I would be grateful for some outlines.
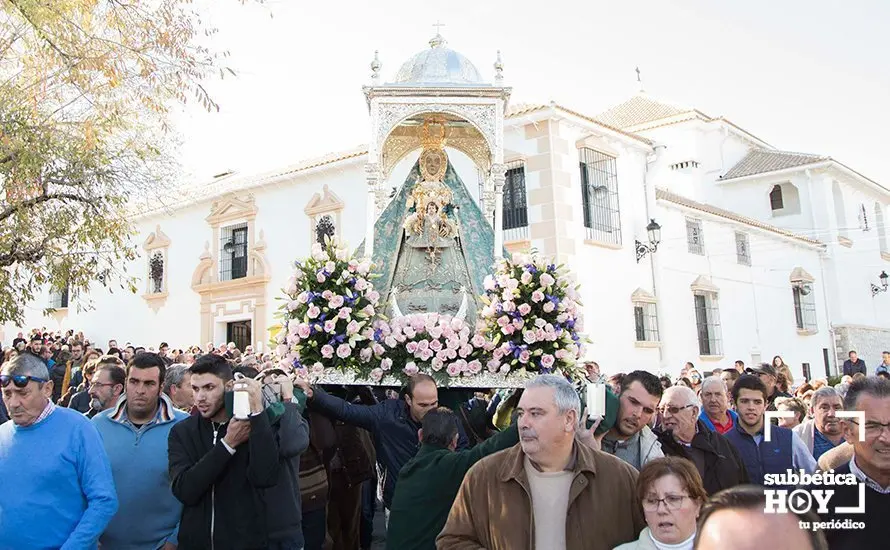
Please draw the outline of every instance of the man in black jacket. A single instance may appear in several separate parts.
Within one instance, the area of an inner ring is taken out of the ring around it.
[[[743,462],[738,452],[724,436],[707,428],[699,419],[701,405],[693,390],[684,386],[673,386],[665,390],[660,405],[662,417],[661,430],[656,432],[665,456],[676,456],[688,459],[694,463],[702,478],[704,487],[710,496],[723,489],[750,482]]]
[[[173,495],[184,504],[178,537],[179,550],[241,550],[270,548],[267,523],[267,508],[275,507],[275,503],[265,503],[262,490],[277,486],[282,472],[279,445],[268,416],[264,412],[261,385],[257,380],[240,379],[236,389],[231,367],[223,357],[209,354],[198,359],[190,369],[198,414],[175,425],[169,436],[169,463]],[[250,418],[243,420],[233,419],[226,406],[225,393],[234,389],[248,391],[250,406]]]

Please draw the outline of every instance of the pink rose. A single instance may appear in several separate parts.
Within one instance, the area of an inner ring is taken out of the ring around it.
[[[321,272],[320,271],[317,275],[317,282],[322,283],[323,283],[327,280],[326,279],[325,275]]]
[[[460,348],[459,353],[460,357],[465,358],[472,354],[473,348],[469,345],[465,345]]]
[[[335,319],[331,319],[333,320],[329,320],[325,321],[324,327],[324,331],[329,333],[333,333],[335,331],[336,327],[337,320]]]
[[[540,318],[536,318],[534,322],[534,325],[539,328],[543,328],[547,323],[545,319]]]
[[[306,304],[308,301],[308,293],[304,291],[300,293],[297,297],[297,301],[302,304]]]
[[[478,360],[472,360],[467,365],[467,371],[475,375],[482,371],[482,363]]]
[[[374,355],[377,357],[381,357],[385,352],[383,346],[377,343],[376,342],[373,346]]]
[[[403,331],[406,337],[410,338],[414,338],[417,334],[415,329],[411,326],[407,326]]]
[[[531,283],[533,279],[533,277],[531,273],[527,271],[524,271],[521,276],[520,280],[523,285],[527,285]]]
[[[334,293],[330,290],[326,290],[322,292],[322,296],[325,300],[329,300],[332,298],[333,294]]]
[[[342,306],[344,302],[344,297],[340,295],[336,295],[329,299],[329,306],[332,308],[338,308]]]
[[[425,350],[429,348],[429,341],[425,339],[423,339],[417,342],[417,349],[421,350]]]
[[[371,380],[375,382],[379,382],[383,377],[383,370],[379,368],[374,368],[369,374]]]
[[[556,360],[557,359],[561,359],[559,360],[566,358],[567,354],[566,350],[562,349],[558,349],[555,353]]]
[[[385,358],[381,360],[381,368],[385,371],[389,371],[391,368],[393,362],[391,358]]]
[[[443,360],[438,357],[434,357],[431,362],[431,366],[433,370],[438,372],[439,371],[443,368],[444,364]]]
[[[524,316],[528,315],[531,311],[531,306],[526,303],[522,303],[518,308],[520,315]]]
[[[446,371],[450,377],[455,377],[459,376],[460,372],[461,372],[459,367],[454,363],[451,363],[446,369]]]
[[[297,333],[299,337],[304,339],[309,337],[311,330],[309,325],[305,323],[300,323],[297,328]]]
[[[549,313],[553,311],[555,306],[552,302],[548,301],[542,306],[543,311],[547,313]]]
[[[299,307],[300,303],[296,300],[290,300],[287,305],[288,312],[289,311],[293,311],[295,310]]]
[[[420,371],[415,362],[408,362],[403,369],[403,371],[406,375],[410,377],[415,376]]]
[[[437,326],[432,328],[429,331],[429,336],[434,339],[437,339],[441,337],[443,333],[443,329],[441,327]]]
[[[502,301],[506,301],[504,302],[511,301],[513,298],[513,292],[509,289],[505,289],[502,294],[501,297]]]
[[[368,347],[364,347],[360,352],[360,358],[362,362],[366,362],[370,360],[373,354],[372,348]]]
[[[351,354],[351,348],[348,343],[343,343],[338,346],[337,351],[337,356],[342,359],[348,358]]]
[[[478,334],[474,335],[471,341],[472,345],[478,348],[480,348],[484,346],[486,342],[485,338],[481,334]]]
[[[429,361],[433,356],[434,354],[433,350],[432,350],[428,348],[420,351],[420,356],[421,360],[425,361]]]
[[[510,368],[509,365],[504,365],[500,367],[500,373],[504,375],[508,374],[510,372]]]
[[[336,265],[334,261],[328,261],[327,263],[326,261],[324,268],[328,273],[333,274],[336,269]]]
[[[332,346],[325,344],[327,345],[322,346],[321,351],[322,357],[325,358],[332,358],[334,354],[334,349]]]
[[[360,291],[362,291],[368,288],[368,282],[364,279],[360,278],[358,279],[357,279],[354,285],[355,290]]]
[[[519,359],[520,363],[527,364],[530,358],[530,354],[527,350],[523,350],[520,354]]]
[[[405,347],[406,351],[409,353],[413,354],[417,349],[417,343],[412,341],[413,342],[408,342]]]
[[[358,322],[354,320],[349,322],[346,329],[348,335],[353,335],[357,333],[360,329]]]
[[[515,327],[511,324],[510,325],[504,326],[501,330],[503,334],[507,335],[511,335],[516,331]]]
[[[345,320],[348,319],[352,312],[352,308],[344,307],[339,310],[338,317]]]
[[[532,344],[534,343],[538,340],[534,331],[528,330],[530,331],[525,331],[523,334],[523,340],[528,344]]]
[[[314,305],[310,306],[307,312],[307,316],[311,319],[313,319],[317,318],[320,313],[320,308]]]
[[[540,290],[535,290],[532,294],[531,298],[534,303],[538,303],[544,300],[545,296]]]
[[[524,326],[524,321],[521,319],[514,319],[512,323],[513,327],[517,330],[521,330]]]
[[[500,317],[499,317],[497,321],[497,324],[502,327],[503,327],[510,323],[510,320],[508,316],[504,315]]]
[[[379,300],[380,296],[379,294],[376,290],[372,290],[366,294],[366,298],[373,304],[376,304]]]
[[[540,281],[542,286],[546,288],[550,287],[556,281],[551,275],[547,273],[543,273],[540,277]]]
[[[375,315],[375,311],[373,306],[369,304],[364,307],[361,311],[366,317],[372,317]]]
[[[502,307],[503,312],[511,312],[515,310],[516,308],[515,303],[512,301],[505,301],[501,303]]]
[[[440,340],[436,339],[437,340],[432,340],[430,343],[430,349],[431,349],[436,352],[440,351],[443,347],[443,346]]]
[[[500,363],[497,359],[493,359],[489,361],[488,362],[486,366],[489,371],[489,372],[493,374],[497,373],[500,367]]]
[[[394,336],[390,335],[385,338],[384,341],[387,346],[391,348],[394,348],[399,344]]]
[[[543,368],[551,369],[555,362],[555,358],[550,354],[544,354],[541,358],[541,364]]]

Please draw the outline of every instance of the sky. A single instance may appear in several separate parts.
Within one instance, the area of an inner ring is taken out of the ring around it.
[[[404,61],[427,47],[438,20],[449,47],[468,57],[487,80],[493,80],[496,51],[502,51],[505,84],[513,88],[511,103],[556,102],[591,116],[630,97],[637,89],[635,67],[639,67],[649,96],[725,117],[779,149],[828,155],[890,188],[886,130],[890,125],[890,74],[888,70],[890,3],[885,0],[841,2],[834,0],[600,0],[550,1],[454,0],[445,3],[397,0],[318,2],[271,0],[259,5],[230,0],[202,0],[204,17],[219,29],[212,46],[229,51],[228,63],[238,75],[206,83],[221,110],[210,114],[193,105],[177,113],[176,122],[183,144],[180,150],[184,180],[203,180],[230,169],[246,175],[285,166],[328,152],[346,150],[367,142],[369,131],[368,110],[360,87],[370,83],[370,63],[379,49],[383,82],[390,80]]]

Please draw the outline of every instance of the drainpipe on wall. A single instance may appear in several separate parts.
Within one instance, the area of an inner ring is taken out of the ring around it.
[[[653,144],[654,151],[653,158],[650,159],[648,154],[644,166],[644,189],[645,199],[644,203],[645,217],[645,221],[649,221],[651,211],[655,209],[656,202],[654,184],[651,187],[651,194],[650,191],[650,165],[657,165],[663,158],[663,153],[666,148],[665,144]],[[659,365],[661,369],[665,369],[665,340],[662,328],[664,316],[663,315],[664,310],[661,302],[658,298],[658,290],[656,272],[656,254],[650,252],[649,257],[652,289],[652,293],[656,300],[656,326],[658,331],[660,344],[658,348],[659,356]]]

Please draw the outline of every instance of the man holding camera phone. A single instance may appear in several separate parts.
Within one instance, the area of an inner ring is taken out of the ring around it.
[[[223,356],[207,355],[198,359],[190,368],[192,386],[199,415],[192,416],[174,426],[169,437],[169,463],[173,495],[183,503],[178,542],[180,550],[212,548],[216,550],[272,548],[268,536],[266,503],[263,490],[275,487],[279,482],[282,470],[279,439],[264,408],[261,382],[249,379],[234,380],[232,368]],[[249,413],[245,419],[235,419],[227,404],[233,401],[232,390],[246,391],[249,398]]]

